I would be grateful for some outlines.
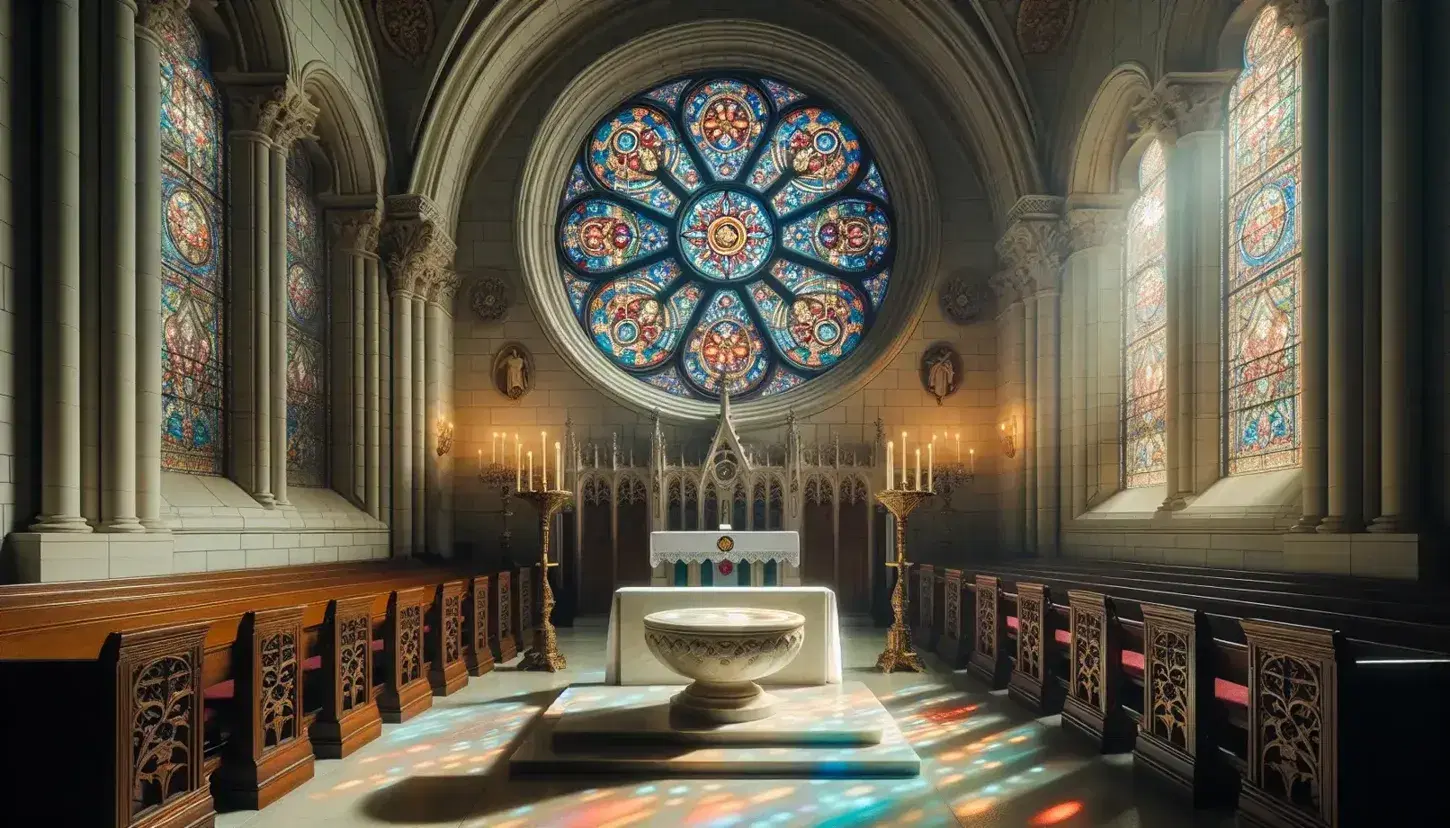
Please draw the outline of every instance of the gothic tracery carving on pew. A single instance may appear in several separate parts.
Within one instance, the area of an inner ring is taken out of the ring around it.
[[[1048,674],[1047,655],[1048,642],[1054,640],[1054,618],[1051,614],[1051,591],[1043,584],[1019,582],[1017,586],[1017,657],[1009,683],[1009,694],[1039,713],[1056,713],[1063,699],[1056,680]]]
[[[399,668],[399,684],[409,684],[422,678],[422,621],[423,609],[421,605],[412,605],[398,610]]]
[[[198,702],[195,673],[199,670],[199,654],[188,653],[183,655],[165,655],[131,666],[131,792],[130,815],[133,819],[146,810],[160,806],[194,789],[194,766],[201,758],[194,731]]]
[[[1133,748],[1137,728],[1123,710],[1120,698],[1122,646],[1122,632],[1113,600],[1101,593],[1084,590],[1068,590],[1071,637],[1068,691],[1063,708],[1063,723],[1087,736],[1104,752],[1121,752]]]
[[[444,596],[442,616],[444,631],[443,641],[444,647],[444,662],[450,664],[461,660],[462,656],[461,648],[462,636],[462,594]]]
[[[1095,614],[1080,611],[1074,607],[1072,614],[1072,639],[1074,651],[1072,661],[1073,672],[1070,687],[1072,695],[1080,701],[1101,712],[1105,712],[1103,657],[1103,619]]]
[[[1146,655],[1145,690],[1147,697],[1143,722],[1146,731],[1164,741],[1187,752],[1191,751],[1193,725],[1189,709],[1191,694],[1188,655],[1191,651],[1191,644],[1186,635],[1176,630],[1157,626],[1145,626]]]
[[[1038,681],[1042,680],[1041,648],[1042,644],[1042,601],[1040,595],[1035,599],[1029,598],[1024,585],[1019,585],[1019,596],[1018,611],[1019,671]]]
[[[298,712],[295,702],[299,672],[298,641],[294,630],[281,629],[263,637],[260,643],[261,686],[262,694],[259,703],[261,707],[260,725],[262,729],[264,749],[276,747],[297,734]]]
[[[368,667],[370,659],[371,619],[365,614],[342,619],[339,623],[339,636],[338,653],[341,687],[340,712],[345,713],[350,712],[369,700],[371,682],[368,676]]]

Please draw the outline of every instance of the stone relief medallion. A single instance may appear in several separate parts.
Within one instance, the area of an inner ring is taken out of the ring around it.
[[[519,400],[532,389],[535,376],[532,355],[521,343],[511,342],[504,345],[498,352],[493,361],[491,376],[495,387],[499,393],[512,400]]]
[[[1061,47],[1071,32],[1077,0],[1022,0],[1017,16],[1016,31],[1019,47],[1024,55],[1038,55],[1052,53]]]
[[[939,405],[959,387],[962,370],[961,357],[952,346],[946,343],[937,343],[928,348],[923,355],[920,367],[921,380],[926,391],[936,398]]]
[[[394,54],[414,64],[420,64],[431,50],[435,35],[435,20],[430,0],[375,0],[374,8],[381,34],[385,43]]]
[[[483,277],[475,282],[470,295],[470,302],[475,313],[485,322],[498,322],[503,320],[511,303],[511,293],[506,282],[496,277]]]
[[[939,289],[939,298],[943,314],[951,321],[958,324],[968,324],[978,321],[986,304],[986,291],[978,281],[967,275],[960,275],[946,281]]]

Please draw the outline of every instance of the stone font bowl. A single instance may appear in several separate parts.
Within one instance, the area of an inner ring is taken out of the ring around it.
[[[694,682],[671,701],[677,711],[710,724],[749,721],[770,716],[776,700],[754,683],[779,671],[794,659],[803,645],[805,617],[795,612],[767,609],[726,607],[722,608],[682,608],[651,613],[644,618],[645,638],[649,649],[664,665]]]

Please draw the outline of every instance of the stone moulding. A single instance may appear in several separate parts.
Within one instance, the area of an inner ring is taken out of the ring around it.
[[[582,137],[620,100],[642,88],[688,72],[726,67],[758,71],[807,88],[837,102],[854,120],[872,143],[890,186],[897,218],[897,251],[892,292],[869,338],[833,371],[829,382],[809,383],[793,392],[735,405],[735,419],[739,426],[781,421],[791,408],[798,414],[819,411],[857,392],[906,344],[935,284],[939,253],[940,219],[928,154],[907,113],[870,72],[846,54],[795,31],[755,21],[719,20],[687,23],[657,30],[609,52],[574,78],[543,119],[526,162],[518,202],[520,259],[525,289],[544,330],[555,348],[597,388],[625,407],[655,411],[675,421],[704,422],[718,417],[717,403],[683,399],[633,379],[598,351],[578,323],[558,282],[554,229],[558,199]]]

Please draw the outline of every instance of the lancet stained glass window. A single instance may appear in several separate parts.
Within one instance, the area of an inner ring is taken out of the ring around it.
[[[1301,66],[1299,42],[1290,28],[1279,23],[1276,9],[1271,5],[1257,16],[1244,45],[1244,70],[1230,91],[1227,139],[1228,244],[1225,289],[1227,432],[1228,473],[1242,473],[1296,466],[1300,461],[1299,365],[1301,249],[1299,221]]]
[[[623,369],[657,388],[690,399],[714,399],[727,389],[734,397],[763,397],[786,392],[830,370],[853,351],[868,332],[886,298],[894,255],[894,215],[884,175],[856,128],[831,104],[773,79],[731,73],[676,79],[630,98],[601,121],[585,139],[563,189],[557,226],[562,283],[580,324],[602,352]]]
[[[1139,195],[1129,210],[1125,238],[1126,276],[1123,295],[1124,345],[1124,485],[1129,488],[1163,484],[1166,479],[1166,252],[1166,168],[1164,148],[1155,139],[1142,154],[1138,169]]]
[[[161,85],[162,263],[163,364],[162,383],[162,464],[168,470],[204,474],[223,474],[225,445],[224,354],[225,320],[224,180],[223,103],[214,81],[205,44],[194,24],[183,15],[162,32]]]
[[[327,301],[320,211],[314,193],[311,164],[301,144],[295,144],[287,159],[287,374],[287,458],[289,482],[304,486],[324,486],[325,482],[327,406],[325,385]]]

